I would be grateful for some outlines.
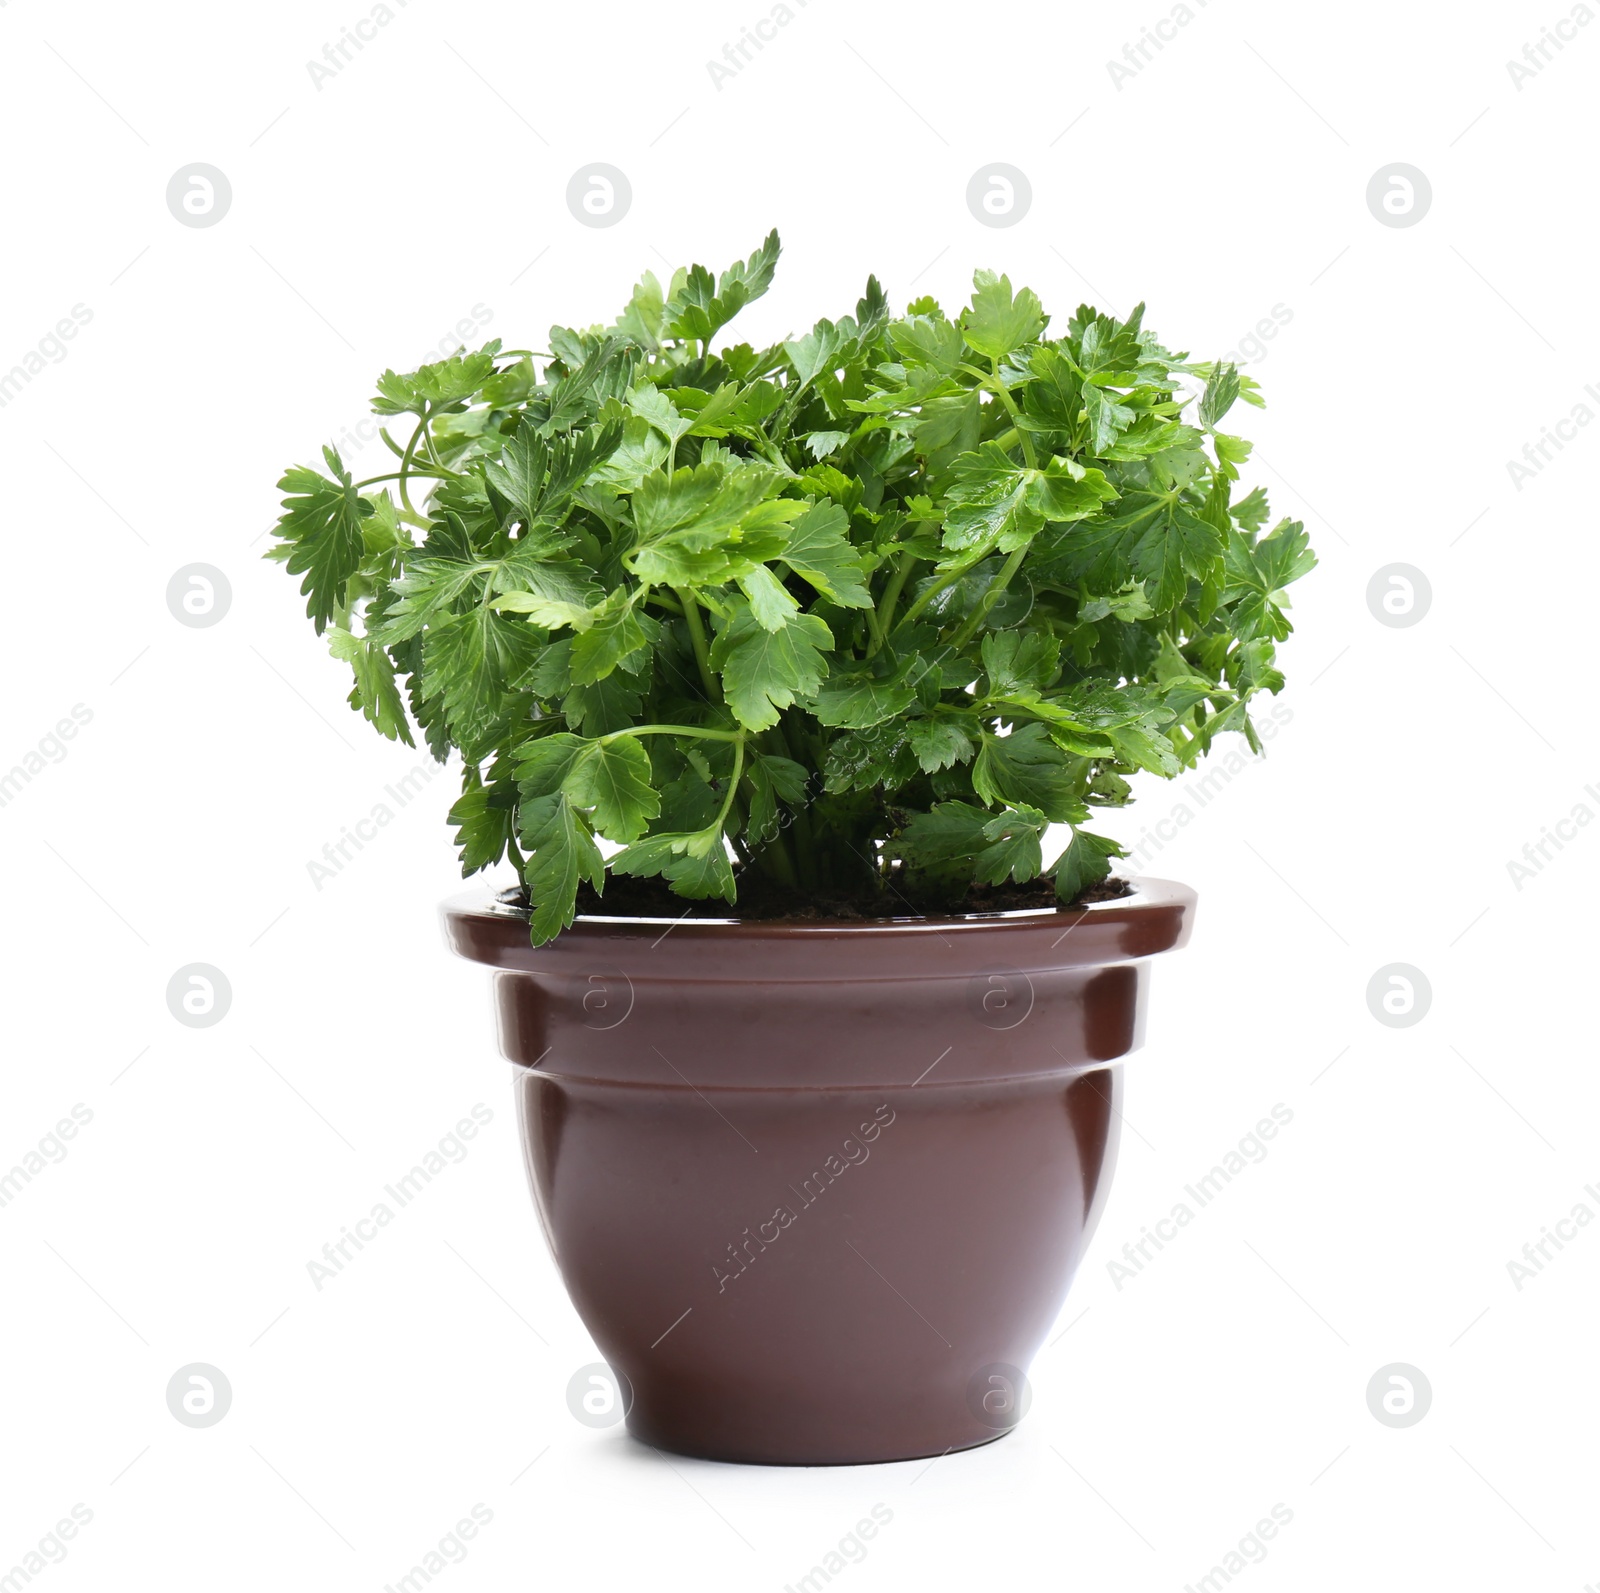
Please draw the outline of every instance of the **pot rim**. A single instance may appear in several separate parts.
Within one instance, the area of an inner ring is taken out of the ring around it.
[[[440,904],[446,940],[458,955],[499,968],[540,972],[589,966],[596,956],[625,956],[631,971],[653,977],[737,977],[732,968],[789,967],[788,978],[879,979],[895,969],[954,971],[956,965],[1002,950],[1021,970],[1097,966],[1141,959],[1186,944],[1192,925],[1197,893],[1179,882],[1150,878],[1135,880],[1130,895],[1069,909],[1049,908],[959,915],[852,920],[712,919],[582,915],[552,941],[534,948],[526,935],[527,910],[501,903],[486,889],[462,893]],[[774,964],[770,957],[781,949],[806,950],[803,964]],[[871,946],[870,965],[854,961]],[[712,974],[706,956],[727,973]]]
[[[1190,906],[1195,900],[1195,891],[1181,883],[1164,879],[1139,877],[1127,881],[1131,889],[1122,896],[1075,907],[1047,907],[942,915],[907,914],[855,919],[819,918],[812,919],[666,916],[613,914],[578,914],[559,939],[582,932],[608,934],[620,927],[631,931],[672,924],[674,931],[740,931],[773,938],[804,938],[812,934],[872,933],[943,930],[968,926],[994,928],[1009,923],[1038,924],[1076,918],[1114,919],[1125,913],[1179,904]],[[458,893],[441,903],[442,913],[526,922],[530,910],[500,901],[497,894],[480,889]]]

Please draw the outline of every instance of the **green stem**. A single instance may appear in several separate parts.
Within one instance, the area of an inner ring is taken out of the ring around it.
[[[691,590],[687,588],[675,587],[674,592],[682,606],[691,642],[702,679],[711,702],[722,701],[722,692],[710,665],[708,644],[698,604]]]
[[[431,479],[446,479],[455,477],[457,473],[446,471],[434,472],[430,467],[418,467],[414,466],[408,473],[413,476],[425,476]],[[358,490],[379,483],[400,479],[400,472],[367,478],[354,484]]]
[[[407,480],[418,441],[426,431],[427,415],[425,406],[424,410],[401,458],[400,467],[397,478],[399,482],[399,491],[404,508],[414,516],[417,512],[410,500],[407,485]]]
[[[431,433],[425,422],[423,439],[424,451],[432,464],[441,471],[445,468],[437,452]]]
[[[804,797],[800,805],[789,807],[794,823],[796,845],[795,854],[803,883],[812,889],[818,884],[814,854],[814,841],[807,801]],[[772,732],[783,754],[792,762],[800,762],[794,756],[793,747],[781,720]]]
[[[795,828],[795,844],[794,853],[801,882],[805,888],[815,889],[819,882],[809,817],[803,810],[794,810]]]
[[[733,807],[738,785],[743,771],[745,747],[745,732],[741,731],[722,738],[734,740],[735,752],[734,764],[722,808],[714,822],[707,829],[714,828],[720,832],[723,828],[729,813]]]
[[[995,579],[990,585],[974,610],[952,639],[951,645],[958,649],[966,644],[979,627],[985,622],[994,605],[1020,567],[1027,553],[1027,544],[1011,554]]]
[[[1007,410],[1017,430],[1018,437],[1027,465],[1031,468],[1037,468],[1037,462],[1031,441],[1021,422],[1020,412],[1009,392],[999,378],[999,357],[993,357],[991,362],[993,369],[991,378],[985,385],[995,393]]]
[[[783,839],[781,828],[775,825],[772,833],[759,835],[747,834],[746,839],[752,843],[752,858],[759,859],[763,867],[785,884],[797,889],[799,884],[793,863]],[[751,808],[757,793],[753,783],[747,778],[746,783],[751,785]]]
[[[927,606],[933,599],[958,581],[987,556],[990,550],[985,548],[978,554],[951,571],[921,594],[912,604],[895,626],[896,630],[912,622]]]
[[[702,727],[672,724],[649,724],[642,726],[632,726],[595,738],[598,744],[604,745],[623,737],[648,735],[667,734],[700,739],[709,739],[736,743],[742,748],[745,736],[745,731],[723,731]]]
[[[756,424],[751,428],[755,434],[756,447],[768,460],[788,477],[792,478],[797,474],[788,464],[781,451],[760,425]]]
[[[798,890],[800,885],[796,869],[780,832],[762,843],[760,851],[756,855],[765,861],[773,874],[781,883]]]
[[[726,820],[720,815],[717,823],[723,826],[722,833],[731,844],[740,863],[749,866],[752,856],[747,829],[747,819],[743,804],[738,798],[735,785],[731,806],[725,804]]]
[[[918,561],[910,552],[903,552],[891,575],[877,608],[874,640],[866,655],[870,659],[879,649],[892,628],[893,615],[912,566]]]

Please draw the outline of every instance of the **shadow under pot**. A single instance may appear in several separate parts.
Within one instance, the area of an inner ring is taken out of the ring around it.
[[[522,1139],[541,1225],[579,1316],[631,1395],[627,1426],[642,1441],[677,1453],[725,1461],[798,1465],[898,1461],[984,1444],[1011,1430],[1027,1407],[1026,1369],[1057,1317],[1106,1199],[1120,1125],[1121,1060],[1141,1044],[1151,958],[1188,940],[1195,898],[1187,887],[1150,879],[1126,897],[1068,911],[841,923],[583,918],[549,945],[531,947],[524,915],[475,895],[445,905],[451,948],[494,968],[501,1046],[514,1064]]]

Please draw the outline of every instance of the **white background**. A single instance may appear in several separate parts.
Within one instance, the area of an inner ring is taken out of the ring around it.
[[[1572,1589],[1600,1580],[1594,1449],[1600,1231],[1588,1226],[1519,1290],[1506,1264],[1579,1202],[1600,1213],[1592,1007],[1597,830],[1585,827],[1518,889],[1506,864],[1590,796],[1595,427],[1517,485],[1506,467],[1599,384],[1591,154],[1600,26],[1589,24],[1520,87],[1506,67],[1567,5],[1357,3],[1334,11],[1213,0],[1120,85],[1105,64],[1171,10],[1160,0],[983,7],[809,5],[729,82],[706,66],[768,7],[414,1],[320,88],[305,64],[367,12],[356,1],[153,8],[11,0],[0,9],[5,234],[0,373],[82,305],[93,318],[0,412],[7,583],[2,770],[81,704],[93,717],[0,811],[7,895],[0,1172],[81,1102],[94,1118],[0,1213],[0,1576],[79,1502],[94,1514],[44,1587],[382,1589],[480,1503],[494,1519],[439,1579],[447,1591],[541,1586],[779,1589],[805,1576],[875,1503],[893,1511],[847,1588],[1001,1585],[1159,1590],[1195,1583],[1279,1502],[1294,1519],[1239,1576],[1251,1588]],[[1304,516],[1323,564],[1297,591],[1283,726],[1269,753],[1204,806],[1150,779],[1118,834],[1196,810],[1144,864],[1201,892],[1193,946],[1161,966],[1108,1214],[1034,1379],[1033,1412],[1003,1443],[938,1462],[798,1472],[671,1461],[568,1415],[566,1381],[597,1354],[567,1302],[529,1206],[483,972],[444,953],[435,904],[457,886],[441,775],[320,891],[306,867],[422,760],[364,726],[281,570],[260,560],[280,469],[359,420],[377,371],[412,366],[478,305],[511,347],[616,313],[641,268],[743,257],[775,223],[786,245],[774,290],[739,325],[757,343],[850,309],[871,269],[898,304],[929,290],[955,308],[977,264],[1008,270],[1063,320],[1082,297],[1125,312],[1140,297],[1169,346],[1226,354],[1278,306],[1291,314],[1252,369],[1272,407],[1244,413],[1276,511]],[[305,1265],[479,1101],[494,1115],[465,1155],[319,1293]],[[1119,1289],[1106,1265],[1280,1102],[1294,1121],[1179,1237]],[[220,1425],[193,1431],[167,1412],[168,1378],[197,1360],[223,1369],[234,1401]],[[964,201],[971,175],[998,160],[1028,174],[1033,207],[1013,228],[980,226]],[[226,972],[233,1006],[213,1028],[175,1023],[164,995],[174,970],[199,961]],[[179,226],[164,202],[169,178],[196,161],[227,174],[232,209],[212,228]],[[1396,161],[1426,173],[1433,204],[1417,226],[1381,226],[1365,202],[1369,178]],[[568,213],[568,178],[598,160],[629,175],[632,210],[604,231]],[[1368,1412],[1368,1379],[1394,1361],[1420,1368],[1433,1388],[1426,1418],[1395,1430]],[[1420,1024],[1392,1029],[1368,1012],[1368,979],[1397,961],[1425,973],[1433,1004]],[[209,629],[170,617],[168,579],[194,561],[227,574],[232,607]],[[1373,618],[1367,582],[1395,561],[1426,573],[1433,606],[1407,629]]]

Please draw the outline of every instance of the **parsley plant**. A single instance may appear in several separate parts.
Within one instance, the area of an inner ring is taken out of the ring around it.
[[[550,329],[548,351],[502,350],[498,340],[376,384],[394,469],[358,482],[329,447],[323,470],[290,468],[272,556],[300,577],[311,620],[355,674],[350,701],[383,735],[461,756],[464,786],[452,812],[466,874],[509,858],[527,883],[535,944],[570,925],[581,881],[600,891],[610,875],[661,876],[683,897],[737,899],[742,882],[763,876],[797,894],[846,895],[883,913],[962,897],[972,885],[1050,879],[1067,903],[1106,874],[1119,846],[1086,828],[1093,807],[1126,804],[1134,771],[1174,777],[1234,730],[1259,751],[1249,700],[1282,687],[1273,647],[1291,632],[1284,589],[1316,564],[1299,522],[1267,523],[1265,492],[1234,490],[1252,445],[1220,427],[1238,402],[1262,402],[1248,375],[1169,352],[1141,324],[1080,307],[1056,337],[1036,295],[980,270],[970,304],[952,318],[924,297],[896,318],[875,278],[851,314],[764,349],[722,339],[729,321],[770,285],[780,251],[777,233],[717,277],[697,264],[663,286],[648,272],[613,326]],[[1069,826],[1065,850],[1045,861],[1049,825]]]

